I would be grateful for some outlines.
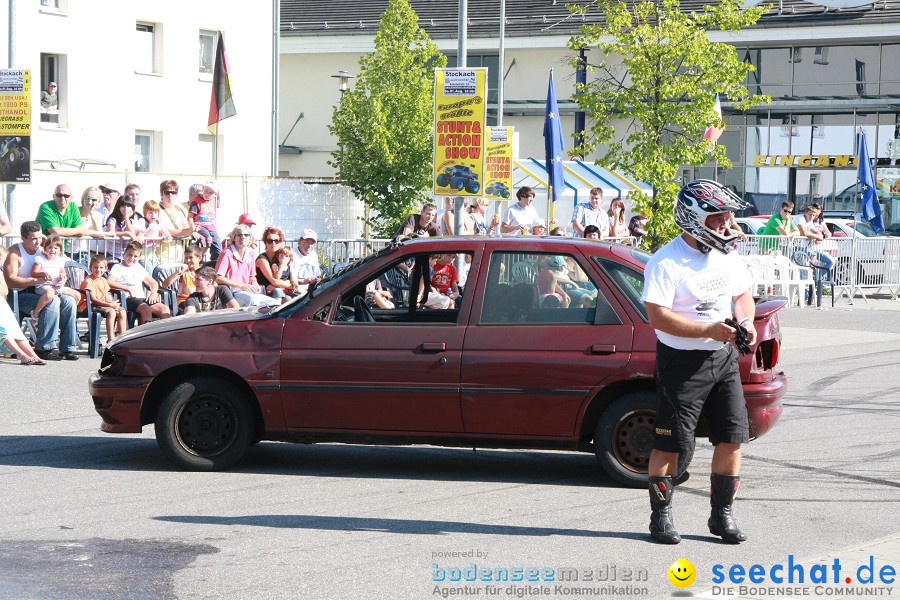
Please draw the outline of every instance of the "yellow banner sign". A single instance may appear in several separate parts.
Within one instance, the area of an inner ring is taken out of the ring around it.
[[[754,166],[760,167],[764,166],[771,167],[856,167],[856,157],[852,155],[756,155],[754,161]]]
[[[31,176],[30,144],[31,122],[30,75],[29,70],[0,70],[0,182],[23,183],[30,182]]]
[[[488,127],[488,136],[486,140],[485,163],[485,197],[496,199],[505,200],[510,198],[512,185],[512,155],[513,127]]]
[[[487,69],[483,68],[463,69],[436,69],[435,82],[434,195],[483,196],[484,168],[484,138],[486,115],[486,93]]]

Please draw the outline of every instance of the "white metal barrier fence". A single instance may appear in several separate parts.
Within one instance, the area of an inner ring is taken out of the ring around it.
[[[851,304],[858,293],[867,302],[866,289],[870,292],[886,289],[894,300],[900,293],[900,237],[849,238],[829,238],[819,243],[806,238],[774,236],[759,236],[753,235],[737,243],[737,250],[741,255],[783,256],[799,266],[809,266],[810,255],[820,251],[830,256],[835,265],[828,279],[833,286],[833,293],[839,298],[846,294]]]

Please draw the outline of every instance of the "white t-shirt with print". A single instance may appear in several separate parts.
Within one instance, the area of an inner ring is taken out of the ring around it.
[[[145,298],[145,291],[143,286],[143,282],[149,275],[148,271],[139,263],[136,263],[130,267],[126,267],[123,263],[116,263],[110,270],[109,275],[115,278],[116,282],[138,291],[132,296],[136,298]]]
[[[707,323],[720,322],[733,316],[732,299],[751,289],[752,279],[743,258],[735,252],[726,255],[714,249],[705,254],[689,246],[682,236],[678,236],[653,255],[645,267],[645,280],[642,300],[670,309],[677,314],[694,322]],[[690,338],[680,337],[656,330],[658,340],[671,348],[690,350],[715,350],[723,346],[723,342],[708,338]]]
[[[42,271],[51,277],[50,282],[40,284],[45,285],[58,286],[60,279],[60,273],[64,270],[66,262],[70,259],[65,255],[58,255],[52,260],[47,258],[41,251],[35,256],[34,263],[41,265]]]

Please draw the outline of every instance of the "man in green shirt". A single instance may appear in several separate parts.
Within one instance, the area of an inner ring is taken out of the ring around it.
[[[56,234],[62,237],[76,237],[87,235],[98,237],[103,236],[102,232],[96,232],[90,231],[88,226],[82,225],[80,213],[77,203],[72,201],[73,195],[70,187],[65,184],[60,184],[55,188],[53,199],[40,205],[37,215],[36,220],[41,226],[43,235]],[[66,242],[66,252],[71,254],[73,247],[71,243]]]
[[[795,237],[800,235],[799,229],[792,217],[792,213],[794,206],[792,202],[788,201],[784,201],[779,212],[772,215],[768,222],[759,234],[766,236],[776,236]],[[778,240],[772,238],[764,239],[759,244],[761,249],[769,251],[773,251],[779,249],[779,244]]]

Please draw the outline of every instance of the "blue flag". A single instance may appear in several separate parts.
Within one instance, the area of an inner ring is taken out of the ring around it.
[[[865,133],[860,133],[858,164],[858,177],[862,199],[862,214],[864,219],[869,222],[875,232],[880,235],[884,230],[882,210],[877,197],[877,187],[867,149]]]
[[[564,150],[564,143],[554,85],[552,69],[550,74],[546,108],[546,114],[543,134],[545,138],[545,157],[548,174],[548,183],[552,192],[552,201],[555,202],[563,192],[565,185],[562,154]]]

